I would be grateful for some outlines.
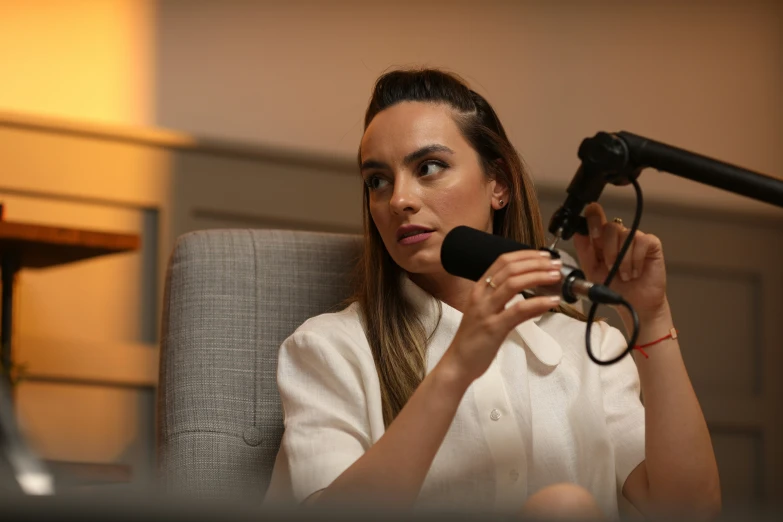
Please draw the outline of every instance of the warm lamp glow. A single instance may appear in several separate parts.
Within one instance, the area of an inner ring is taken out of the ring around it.
[[[0,74],[3,84],[0,94],[0,109],[76,119],[146,126],[153,121],[153,15],[154,3],[147,0],[72,0],[65,2],[54,0],[0,0]]]

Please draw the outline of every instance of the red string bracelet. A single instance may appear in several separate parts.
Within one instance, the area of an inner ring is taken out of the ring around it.
[[[649,358],[648,354],[643,350],[643,349],[661,342],[670,338],[674,340],[678,338],[676,329],[671,327],[669,334],[661,338],[643,345],[638,345],[634,346],[634,349],[639,350],[643,354],[645,358]]]

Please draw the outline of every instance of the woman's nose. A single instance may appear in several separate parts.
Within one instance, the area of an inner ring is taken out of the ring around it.
[[[415,213],[420,209],[421,203],[416,184],[409,180],[397,180],[394,185],[394,188],[390,202],[391,209],[394,213],[401,214],[407,212]]]

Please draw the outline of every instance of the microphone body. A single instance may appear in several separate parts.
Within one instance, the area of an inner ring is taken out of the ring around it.
[[[497,258],[504,253],[533,248],[527,245],[499,236],[465,226],[459,226],[450,231],[444,239],[441,249],[441,261],[444,268],[448,273],[474,281],[478,281]],[[604,285],[596,284],[587,281],[583,272],[576,267],[564,264],[561,268],[562,281],[556,284],[533,288],[522,292],[528,295],[560,295],[562,299],[569,303],[574,303],[578,298],[604,304],[619,304],[623,300],[621,296]],[[560,256],[557,251],[543,248],[556,258]]]

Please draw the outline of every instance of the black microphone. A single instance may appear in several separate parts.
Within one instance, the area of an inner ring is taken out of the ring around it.
[[[444,239],[441,250],[441,261],[444,268],[450,274],[472,280],[478,281],[497,258],[504,253],[534,248],[509,239],[465,226],[458,226],[448,233]],[[575,267],[563,264],[561,270],[563,278],[560,283],[543,287],[536,287],[522,293],[533,295],[560,295],[567,303],[573,303],[579,298],[603,304],[618,304],[623,302],[623,297],[605,286],[587,281],[583,272]],[[554,257],[559,257],[557,251],[543,248]]]

